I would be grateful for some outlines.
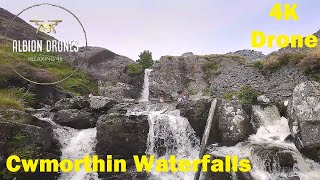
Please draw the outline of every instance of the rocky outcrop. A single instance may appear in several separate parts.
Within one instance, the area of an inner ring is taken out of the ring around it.
[[[0,150],[0,168],[1,170],[5,169],[5,160],[11,155],[16,155],[22,158],[33,159],[41,158],[44,159],[60,159],[60,151],[57,143],[53,137],[53,132],[50,123],[38,120],[38,119],[26,113],[18,111],[2,111],[0,119]],[[5,170],[0,172],[0,179],[6,178],[7,179],[12,179],[15,177],[18,179],[54,179],[59,175],[56,173],[41,173],[37,171],[34,173],[27,173],[19,172],[14,174]]]
[[[296,138],[295,143],[298,149],[308,157],[320,161],[319,153],[320,149],[320,139],[319,141],[320,133],[320,83],[312,81],[308,81],[300,84],[294,89],[292,100],[289,105],[288,110],[288,114],[290,118],[291,122],[290,126]]]
[[[251,133],[250,119],[246,112],[238,101],[227,102],[224,99],[218,109],[218,113],[219,119],[218,117],[219,125],[219,129],[221,132],[221,145],[226,146],[232,146],[247,139],[247,138]]]
[[[186,117],[188,120],[191,126],[194,130],[199,138],[201,140],[205,129],[210,108],[212,100],[211,98],[202,98],[204,99],[195,100],[191,100],[186,103],[180,103],[177,105],[177,109],[181,110],[180,111],[181,116]]]
[[[126,116],[126,110],[129,106],[129,104],[120,104],[109,110],[110,113],[100,116],[97,123],[97,140],[96,151],[100,158],[104,158],[108,155],[113,155],[113,157],[118,158],[126,159],[128,163],[131,162],[134,155],[141,155],[145,154],[147,147],[147,141],[149,129],[148,121],[148,117],[145,115],[134,115]],[[110,176],[110,174],[105,173],[101,173],[100,176],[103,177]]]
[[[100,95],[105,95],[116,99],[127,98],[134,98],[138,95],[136,90],[138,86],[141,89],[143,81],[143,76],[139,76],[139,78],[128,75],[127,70],[127,65],[136,63],[134,61],[124,56],[119,55],[113,52],[103,48],[97,47],[89,47],[86,49],[81,47],[78,53],[65,54],[72,65],[78,66],[87,73],[94,78],[98,85]],[[82,58],[87,57],[84,59]]]
[[[190,96],[198,94],[202,95],[206,88],[208,88],[208,84],[205,79],[205,74],[202,69],[204,65],[209,61],[203,57],[194,55],[190,53],[179,56],[165,56],[160,59],[159,62],[154,64],[151,68],[153,71],[150,76],[150,96],[156,98],[163,97],[164,99],[171,100],[175,99],[178,95],[178,91],[188,91]]]
[[[178,96],[178,91],[187,91],[191,98],[198,98],[203,95],[212,95],[221,98],[227,93],[234,91],[236,92],[244,86],[248,85],[264,94],[269,98],[271,102],[283,102],[292,96],[292,92],[296,85],[303,82],[312,79],[305,75],[296,67],[292,65],[283,66],[277,70],[272,72],[261,72],[260,70],[253,68],[251,64],[246,60],[241,57],[230,54],[228,55],[211,55],[201,56],[189,54],[182,56],[165,56],[152,66],[153,71],[150,76],[150,96],[156,98],[162,97],[168,100],[175,100]]]
[[[97,121],[93,114],[82,110],[74,109],[64,109],[66,110],[61,110],[56,113],[53,119],[54,122],[61,125],[71,127],[77,129],[86,129],[90,128],[95,127],[96,121]]]
[[[54,108],[54,109],[60,111],[58,110],[72,109],[76,109],[80,110],[87,109],[91,106],[90,105],[89,99],[84,97],[78,96],[79,97],[69,98],[64,98],[55,103]]]
[[[96,112],[107,111],[113,107],[116,103],[117,102],[112,99],[112,98],[101,96],[93,96],[89,98],[90,108],[91,110]]]
[[[228,53],[228,55],[236,55],[242,57],[251,62],[257,61],[262,59],[266,56],[261,52],[247,49],[243,50],[241,50],[233,52]]]

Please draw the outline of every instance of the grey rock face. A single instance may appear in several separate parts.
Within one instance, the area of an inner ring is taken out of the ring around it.
[[[298,85],[294,90],[292,100],[288,108],[288,114],[290,118],[291,125],[292,131],[295,135],[296,140],[295,143],[298,149],[307,156],[315,160],[320,161],[320,157],[317,154],[320,149],[320,138],[319,140],[320,134],[320,83],[312,81],[308,81]]]
[[[237,55],[246,59],[251,62],[263,59],[265,56],[262,52],[251,50],[246,49],[244,50],[240,50],[235,52],[227,53],[230,55]]]
[[[218,110],[219,114],[219,130],[220,130],[222,134],[221,145],[230,146],[232,146],[247,139],[247,138],[250,133],[250,120],[248,116],[242,106],[240,102],[234,101],[230,102],[222,101],[221,105]]]
[[[112,108],[116,103],[112,98],[101,96],[93,96],[89,98],[90,105],[90,109],[92,109],[94,111],[99,111],[97,112],[106,111]]]
[[[177,57],[169,56],[165,56],[160,59],[158,63],[155,64],[150,68],[153,69],[149,79],[150,81],[150,93],[151,97],[157,98],[162,97],[167,100],[172,100],[178,97],[178,91],[189,91],[189,95],[201,94],[209,86],[205,79],[205,75],[202,69],[204,64],[209,61],[204,58],[199,56],[183,56]]]
[[[300,71],[296,67],[290,66],[283,66],[278,70],[274,72],[266,74],[262,74],[259,70],[253,68],[249,65],[238,62],[239,61],[230,60],[228,61],[221,61],[220,66],[220,74],[213,78],[211,82],[213,91],[213,95],[217,97],[223,97],[223,95],[231,91],[237,91],[245,85],[249,85],[253,88],[258,90],[264,94],[267,94],[270,101],[275,102],[281,102],[286,100],[292,96],[293,90],[297,84],[301,83],[310,79],[311,78],[307,77]]]
[[[127,72],[127,65],[136,63],[134,61],[124,56],[119,55],[113,52],[103,48],[97,47],[88,47],[87,50],[84,48],[80,48],[79,52],[75,53],[65,54],[72,65],[78,66],[85,71],[94,78],[98,85],[100,95],[105,95],[113,98],[120,99],[125,97],[129,98],[135,95],[131,90],[136,89],[136,86],[142,86],[138,81],[133,82],[133,77],[128,76]],[[138,80],[143,80],[143,77]],[[82,58],[87,57],[84,59]]]
[[[85,129],[94,127],[96,121],[94,117],[91,113],[83,111],[84,110],[71,109],[67,109],[65,110],[61,110],[56,113],[54,117],[53,121],[59,124],[64,126],[68,126],[77,129]]]

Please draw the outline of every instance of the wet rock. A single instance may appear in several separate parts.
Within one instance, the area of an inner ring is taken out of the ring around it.
[[[211,98],[204,98],[206,99],[191,100],[186,103],[180,103],[177,105],[177,109],[181,110],[180,111],[181,116],[186,117],[188,120],[191,126],[194,130],[195,131],[197,136],[201,139],[203,135],[205,129],[208,116],[209,113],[212,100]]]
[[[145,154],[147,147],[147,141],[149,129],[148,118],[146,115],[134,116],[135,115],[127,116],[123,114],[115,113],[111,113],[109,114],[100,116],[97,125],[97,140],[96,151],[100,158],[106,158],[106,155],[113,155],[114,158],[120,158],[128,160],[132,160],[133,155],[141,155]],[[111,176],[107,173],[100,173],[99,176],[103,177]]]
[[[254,145],[252,148],[253,157],[250,158],[257,158],[264,161],[261,162],[264,163],[265,170],[272,173],[273,172],[289,171],[293,170],[293,167],[296,162],[290,150],[280,147],[273,146],[269,146],[266,144],[262,144],[258,145]]]
[[[85,111],[74,109],[68,109],[64,110],[61,110],[56,113],[53,119],[53,121],[61,125],[71,127],[77,129],[86,129],[90,128],[95,127],[96,120],[92,113],[87,112]]]
[[[58,110],[71,109],[78,109],[78,110],[82,109],[86,109],[90,107],[90,104],[89,99],[81,96],[77,96],[79,97],[70,98],[66,98],[62,99],[55,103],[54,108],[54,109],[60,111]]]
[[[222,139],[221,140],[221,145],[230,146],[232,146],[236,144],[245,140],[251,133],[251,129],[249,116],[247,115],[240,102],[236,101],[228,102],[224,100],[223,100],[219,106],[218,112],[219,114],[219,129],[221,132]]]
[[[317,153],[320,148],[320,90],[320,83],[312,81],[308,81],[298,85],[294,90],[292,100],[289,104],[288,111],[288,115],[290,118],[290,126],[292,131],[295,136],[295,143],[297,147],[304,155],[317,161],[320,161],[320,157]]]
[[[4,112],[1,112],[0,123],[0,150],[0,179],[12,179],[15,177],[18,179],[55,179],[58,175],[58,173],[40,173],[38,170],[34,173],[27,173],[19,172],[14,174],[7,171],[5,167],[5,160],[11,155],[16,155],[22,158],[35,159],[41,158],[42,159],[60,159],[60,150],[58,146],[58,142],[54,139],[51,125],[47,122],[41,121],[37,119],[26,113],[17,111],[8,111]]]
[[[116,103],[112,98],[110,98],[103,96],[91,96],[89,100],[90,104],[90,108],[94,111],[96,112],[107,111],[113,107]]]

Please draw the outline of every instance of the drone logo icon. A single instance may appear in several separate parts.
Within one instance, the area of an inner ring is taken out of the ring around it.
[[[30,20],[30,22],[35,23],[36,26],[38,26],[37,31],[36,33],[40,32],[39,31],[44,33],[48,33],[48,34],[52,32],[56,33],[55,26],[57,26],[60,22],[61,24],[62,20],[49,20],[46,22],[45,22],[41,20]]]

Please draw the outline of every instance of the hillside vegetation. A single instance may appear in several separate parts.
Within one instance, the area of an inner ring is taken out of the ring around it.
[[[10,82],[20,82],[24,80],[15,73],[12,67],[13,67],[21,74],[25,77],[31,80],[38,82],[44,83],[48,83],[63,79],[72,74],[72,76],[66,80],[56,85],[74,95],[82,95],[97,92],[97,86],[85,72],[80,70],[77,71],[73,74],[75,68],[68,64],[64,61],[47,62],[35,62],[26,60],[30,57],[57,57],[53,54],[45,53],[14,53],[9,45],[5,46],[0,44],[0,85],[1,83],[0,95],[2,100],[0,102],[0,108],[10,108],[17,109],[21,110],[27,103],[25,103],[25,96],[16,96],[17,92],[20,92],[24,90],[5,86]]]
[[[291,64],[297,67],[301,70],[307,75],[313,76],[312,77],[316,80],[320,82],[320,47],[316,47],[313,51],[309,52],[296,52],[279,55],[274,54],[261,61],[257,61],[253,63],[253,67],[259,69],[263,71],[274,71],[285,65]]]

